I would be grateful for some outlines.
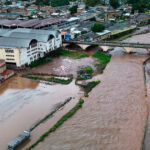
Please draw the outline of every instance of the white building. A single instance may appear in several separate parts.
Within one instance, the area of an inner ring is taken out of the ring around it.
[[[42,57],[47,53],[60,47],[61,47],[62,43],[61,33],[58,31],[40,30],[30,29],[16,28],[18,29],[11,30],[7,30],[7,32],[2,32],[3,29],[1,29],[0,34],[0,59],[4,59],[8,65],[8,63],[10,64],[19,67],[26,66],[24,65],[29,64],[33,61],[36,60],[41,57]]]

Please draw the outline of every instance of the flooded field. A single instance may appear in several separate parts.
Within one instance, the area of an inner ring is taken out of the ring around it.
[[[16,75],[5,82],[1,85],[0,86],[0,136],[0,148],[1,150],[5,150],[7,147],[7,143],[15,137],[20,133],[25,130],[27,130],[36,122],[52,111],[56,104],[63,102],[69,97],[74,97],[76,98],[71,101],[77,101],[79,98],[80,93],[79,95],[80,90],[79,87],[75,86],[74,81],[71,84],[67,85],[63,85],[57,84],[49,85],[32,80],[27,79],[19,77],[19,75]],[[34,138],[34,133],[32,135]]]
[[[54,58],[53,62],[51,62],[45,65],[41,66],[37,68],[32,69],[31,72],[38,73],[36,72],[41,73],[53,74],[60,75],[64,75],[73,74],[75,78],[77,76],[77,72],[80,68],[81,66],[85,65],[85,66],[89,65],[93,68],[94,68],[94,64],[96,64],[95,60],[91,57],[89,57],[81,59],[73,59],[61,56],[62,57]]]

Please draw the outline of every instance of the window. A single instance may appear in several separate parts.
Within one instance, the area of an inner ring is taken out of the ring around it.
[[[31,45],[31,48],[37,47],[37,43],[35,43]]]
[[[14,55],[5,55],[8,57],[14,57]]]
[[[14,59],[7,58],[6,60],[12,61],[10,60],[14,61]]]
[[[5,49],[5,52],[8,53],[14,53],[14,50],[9,49]]]

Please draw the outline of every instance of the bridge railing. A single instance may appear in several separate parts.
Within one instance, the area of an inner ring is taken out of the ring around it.
[[[146,43],[148,44],[144,43],[138,43],[140,42],[134,43],[120,42],[116,42],[102,41],[91,42],[83,41],[68,40],[63,40],[63,43],[69,43],[80,44],[89,45],[93,45],[108,46],[113,46],[122,47],[126,47],[141,48],[150,48],[150,44]]]

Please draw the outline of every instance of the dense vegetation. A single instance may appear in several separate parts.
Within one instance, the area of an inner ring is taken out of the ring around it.
[[[103,32],[101,31],[105,30],[105,26],[103,24],[95,23],[91,28],[92,31],[95,32]]]
[[[28,66],[32,68],[35,67],[46,64],[47,63],[51,61],[51,59],[41,58],[39,59],[32,62],[30,62],[32,63]]]
[[[119,1],[120,0],[110,0],[110,5],[114,8],[116,9],[117,8],[120,6]]]
[[[72,15],[78,12],[77,11],[78,6],[76,5],[71,7],[70,6],[69,10]]]
[[[85,95],[84,93],[85,97],[88,97],[88,93],[91,92],[94,87],[100,83],[100,81],[92,81],[88,83],[88,84],[84,89]]]
[[[81,34],[85,34],[89,31],[84,30],[82,32],[81,30]]]
[[[148,0],[127,0],[127,3],[132,5],[132,12],[136,11],[137,10],[140,12],[144,12],[148,10],[150,10],[150,1]]]
[[[83,57],[87,57],[90,55],[88,53],[84,52],[73,52],[62,49],[57,49],[59,50],[52,51],[50,54],[51,57],[62,56],[70,57],[76,59],[85,58]]]
[[[111,58],[111,55],[108,55],[101,52],[98,52],[93,55],[93,56],[95,59],[96,57],[99,62],[99,64],[96,64],[96,66],[99,72],[103,72],[103,71],[109,62]]]
[[[92,78],[93,70],[91,66],[82,66],[81,68],[77,73],[78,75],[77,80],[84,80]]]
[[[75,0],[36,0],[35,4],[42,6],[45,5],[51,5],[53,7],[62,6],[69,5],[69,3],[70,1],[74,1]]]
[[[95,6],[99,4],[102,4],[102,0],[84,0],[84,1],[87,7],[88,6]]]
[[[36,74],[26,74],[21,76],[23,77],[35,80],[41,80],[45,81],[58,83],[65,84],[70,84],[71,83],[73,78],[72,77],[68,77],[68,79],[59,78],[57,77],[53,77],[45,78],[41,76],[42,77],[36,76]]]
[[[45,139],[48,135],[49,137],[49,134],[53,132],[67,120],[71,117],[81,108],[84,103],[84,100],[81,99],[75,106],[76,107],[74,107],[67,113],[62,117],[61,118],[58,122],[57,120],[57,123],[51,128],[40,137],[34,144],[30,146],[27,150],[31,150],[32,149]]]

